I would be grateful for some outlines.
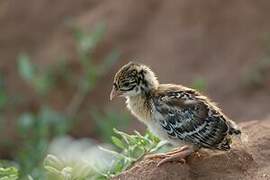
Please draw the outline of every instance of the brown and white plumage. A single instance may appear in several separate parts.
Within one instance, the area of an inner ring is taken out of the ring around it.
[[[149,129],[158,137],[171,143],[177,145],[184,145],[189,148],[182,148],[172,155],[170,154],[164,162],[171,160],[177,157],[183,158],[191,153],[191,152],[200,148],[204,148],[222,150],[226,151],[230,149],[232,135],[236,135],[241,133],[233,121],[224,115],[219,108],[206,97],[194,90],[180,85],[168,84],[160,84],[151,69],[144,65],[133,63],[129,63],[121,68],[115,75],[113,89],[111,93],[111,99],[115,96],[124,96],[127,100],[127,106],[134,115],[141,121],[146,124]]]

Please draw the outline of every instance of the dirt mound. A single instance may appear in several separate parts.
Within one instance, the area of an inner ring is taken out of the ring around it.
[[[262,179],[269,180],[270,178],[270,121],[254,121],[250,122],[242,123],[243,130],[250,136],[246,147],[236,147],[227,153],[211,154],[206,152],[202,152],[198,154],[195,154],[188,158],[187,164],[169,163],[163,165],[159,167],[157,167],[158,160],[153,160],[145,159],[142,161],[137,163],[129,170],[114,178],[122,180],[123,179],[136,180],[140,179],[149,180],[161,179],[172,180],[193,180],[197,179],[204,180],[215,180],[220,179],[224,180],[247,179],[260,180]]]

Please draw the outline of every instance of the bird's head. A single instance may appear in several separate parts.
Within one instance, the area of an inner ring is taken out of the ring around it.
[[[144,65],[131,62],[130,62],[119,69],[114,78],[113,87],[110,96],[111,101],[115,96],[131,97],[129,96],[132,96],[141,95],[151,91],[152,90],[156,89],[159,83],[155,75],[152,70],[148,67]]]

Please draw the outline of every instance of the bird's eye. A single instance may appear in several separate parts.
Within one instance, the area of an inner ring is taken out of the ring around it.
[[[128,82],[126,82],[122,84],[124,85],[122,86],[126,87],[130,85],[130,83]]]

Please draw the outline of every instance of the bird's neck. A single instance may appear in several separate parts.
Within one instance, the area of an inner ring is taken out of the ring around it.
[[[159,85],[157,82],[156,86],[151,87],[151,89],[148,85],[148,88],[142,88],[140,92],[140,93],[137,94],[133,96],[128,96],[127,99],[126,103],[128,108],[132,113],[134,115],[142,122],[146,124],[148,126],[149,123],[151,123],[152,117],[152,112],[153,108],[152,103],[152,97],[154,96],[155,92],[158,88],[158,84]]]
[[[128,96],[126,97],[129,102],[146,101],[150,98],[152,93],[150,92],[152,91],[147,91],[149,92],[145,92],[137,94],[132,96]]]
[[[147,94],[137,94],[139,95],[131,96],[127,97],[127,99],[126,103],[128,108],[132,113],[134,115],[141,121],[147,124],[147,122],[149,122],[151,118],[151,107],[150,98],[152,97]]]

